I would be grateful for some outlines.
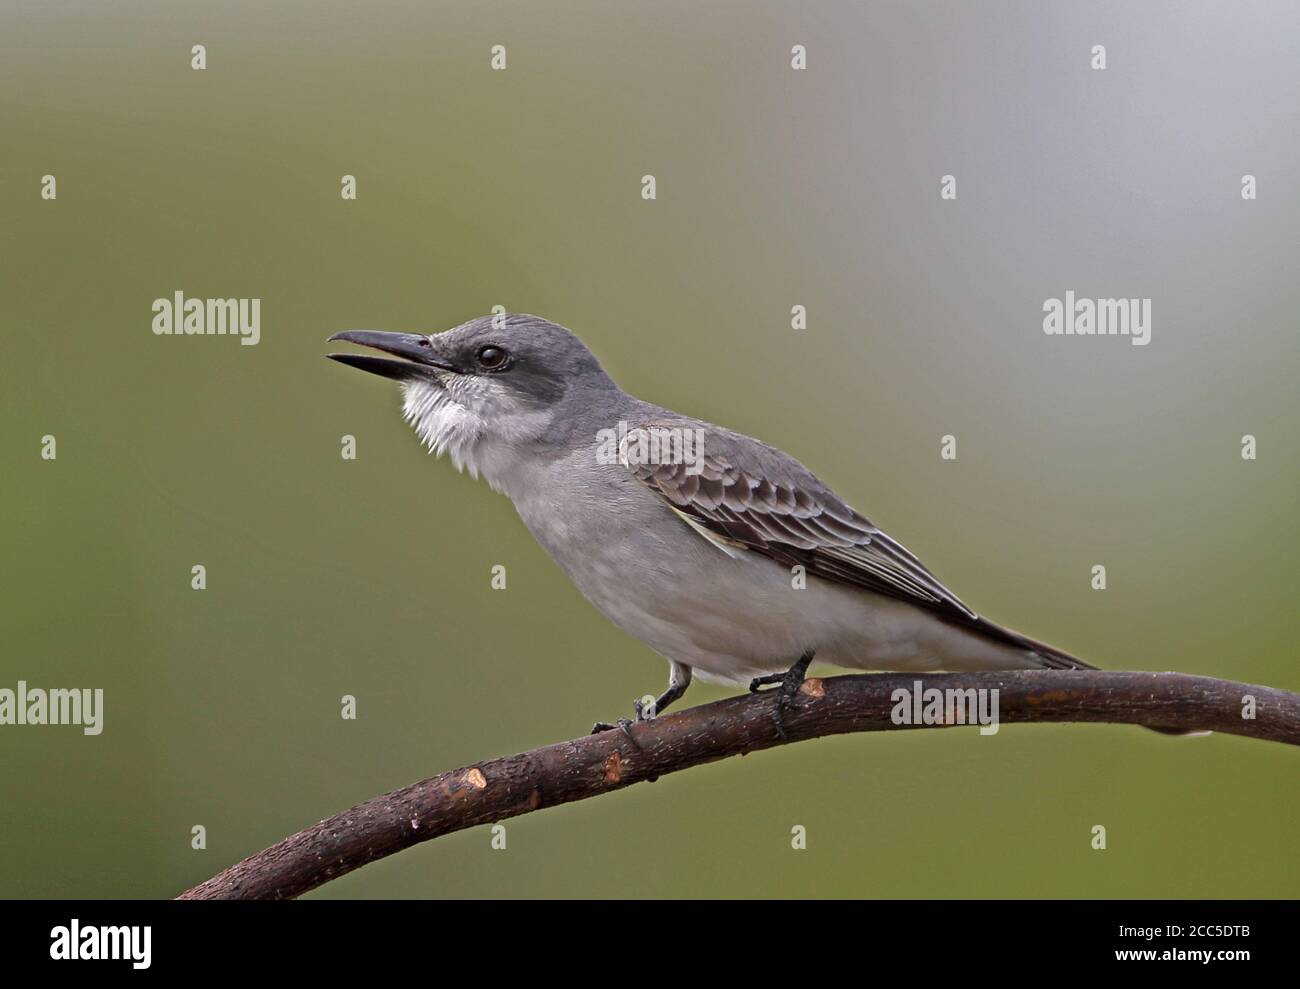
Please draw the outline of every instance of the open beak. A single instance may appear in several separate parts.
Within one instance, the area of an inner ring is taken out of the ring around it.
[[[327,342],[346,341],[375,349],[402,359],[397,360],[365,354],[329,353],[328,357],[341,363],[399,381],[436,378],[434,370],[455,372],[457,368],[435,357],[429,337],[415,334],[367,330],[350,330],[332,334]]]

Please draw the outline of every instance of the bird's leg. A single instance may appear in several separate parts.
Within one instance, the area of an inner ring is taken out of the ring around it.
[[[684,694],[692,679],[692,667],[670,660],[670,674],[668,687],[654,702],[653,711],[648,714],[640,698],[633,701],[636,722],[649,720],[660,713]],[[618,727],[622,729],[629,739],[635,741],[629,732],[633,721],[623,718],[612,724],[598,721],[592,728],[592,735]]]
[[[786,672],[757,677],[752,680],[749,687],[750,692],[760,692],[761,686],[779,684],[779,689],[771,692],[777,694],[774,719],[778,733],[784,740],[786,736],[783,721],[784,709],[792,705],[795,696],[804,680],[806,673],[814,655],[814,651],[807,651]]]
[[[637,721],[649,720],[659,715],[671,704],[682,697],[691,682],[693,672],[691,667],[674,661],[670,661],[670,674],[668,688],[654,701],[651,713],[646,713],[640,699],[633,702]]]

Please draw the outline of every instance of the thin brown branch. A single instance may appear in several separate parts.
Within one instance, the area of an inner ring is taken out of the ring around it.
[[[617,729],[444,773],[372,799],[302,831],[238,863],[181,895],[182,899],[293,898],[368,863],[441,835],[591,797],[712,761],[822,736],[901,728],[891,719],[896,689],[912,690],[918,679],[926,690],[998,690],[998,723],[1087,722],[1140,725],[1165,731],[1207,730],[1300,745],[1300,695],[1271,688],[1184,674],[1086,671],[1027,671],[975,674],[873,674],[807,680],[784,718],[784,738],[773,719],[774,697],[769,694],[736,696],[633,726],[635,743]],[[1254,718],[1246,717],[1249,696],[1254,698]]]

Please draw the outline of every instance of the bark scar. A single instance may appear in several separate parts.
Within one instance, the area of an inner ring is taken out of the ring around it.
[[[615,750],[608,756],[604,762],[604,775],[607,782],[612,783],[617,783],[621,781],[622,775],[623,761],[620,752]]]
[[[825,696],[825,689],[821,678],[808,678],[803,681],[799,688],[799,692],[807,696],[814,698],[821,698]]]

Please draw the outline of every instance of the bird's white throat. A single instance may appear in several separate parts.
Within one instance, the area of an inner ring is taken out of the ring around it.
[[[472,477],[478,478],[479,468],[475,452],[483,432],[483,421],[464,405],[457,401],[442,387],[421,381],[414,381],[403,384],[403,415],[416,431],[422,442],[437,456],[448,455],[457,470],[468,470]]]
[[[412,381],[403,384],[403,413],[429,451],[439,456],[447,454],[456,468],[476,478],[482,477],[494,490],[506,494],[518,507],[520,498],[528,495],[534,481],[530,457],[519,453],[520,444],[540,434],[549,422],[549,412],[518,413],[493,419],[481,409],[488,404],[485,384],[473,376],[448,376],[443,383]]]

